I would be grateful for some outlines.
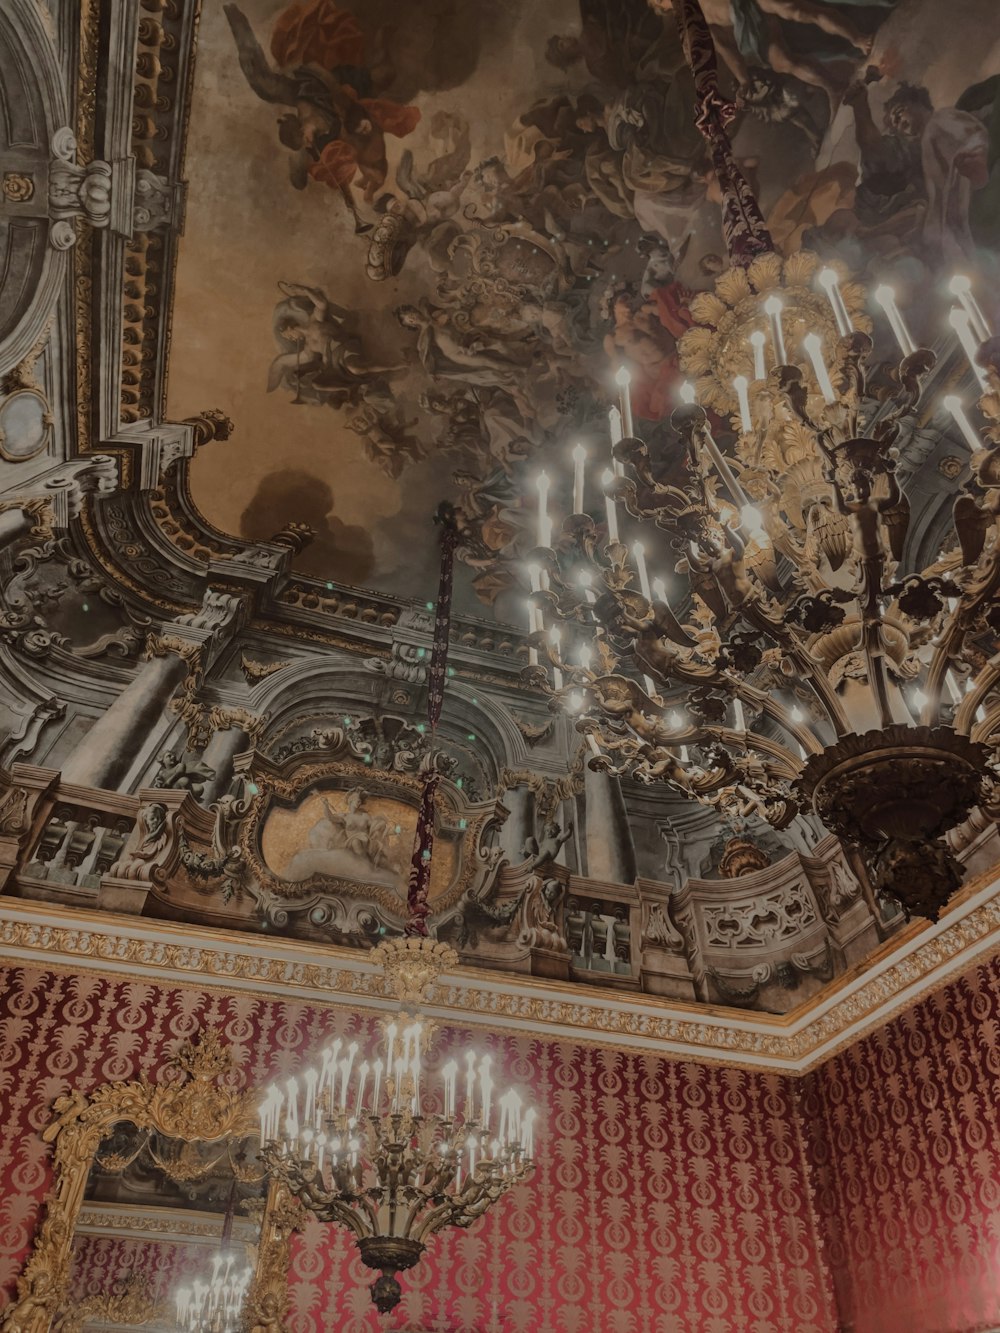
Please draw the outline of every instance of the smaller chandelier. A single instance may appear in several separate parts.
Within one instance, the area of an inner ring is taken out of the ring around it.
[[[438,1070],[433,1091],[423,1058],[434,1026],[419,1014],[403,1011],[386,1023],[381,1048],[365,1055],[357,1043],[337,1039],[323,1052],[318,1065],[269,1089],[260,1107],[261,1155],[271,1173],[321,1220],[341,1224],[353,1232],[364,1264],[381,1274],[371,1286],[372,1300],[381,1313],[394,1309],[402,1296],[396,1274],[418,1263],[427,1238],[450,1226],[467,1227],[532,1171],[534,1109],[523,1109],[521,1096],[512,1088],[496,1096],[490,1056],[467,1051],[461,1061],[450,1059]],[[401,996],[412,1001],[439,972],[456,960],[451,949],[427,938],[404,938],[378,946],[385,968]]]
[[[250,1267],[240,1267],[232,1254],[219,1254],[214,1258],[212,1276],[208,1281],[195,1280],[191,1286],[179,1289],[175,1296],[178,1326],[186,1333],[238,1333],[242,1326],[243,1307],[252,1275]]]

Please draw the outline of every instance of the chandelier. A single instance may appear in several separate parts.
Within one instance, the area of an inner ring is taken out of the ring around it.
[[[408,916],[404,936],[379,943],[374,952],[402,1009],[383,1024],[383,1039],[376,1049],[362,1050],[357,1042],[334,1041],[302,1076],[270,1087],[259,1109],[261,1156],[269,1172],[322,1221],[340,1224],[353,1233],[364,1264],[380,1274],[369,1289],[379,1312],[390,1312],[402,1298],[397,1275],[418,1263],[430,1237],[448,1227],[468,1227],[533,1170],[534,1109],[523,1107],[520,1095],[493,1075],[491,1056],[464,1051],[462,1060],[449,1059],[435,1072],[424,1063],[435,1026],[419,1011],[438,976],[458,965],[458,954],[449,946],[430,937],[427,924],[434,831],[434,798],[440,775],[432,747],[422,769],[422,790],[407,892]],[[442,505],[435,519],[443,526],[441,570],[428,684],[427,718],[432,735],[440,717],[446,673],[456,529],[452,508]]]
[[[395,1308],[402,1295],[396,1274],[418,1263],[428,1238],[447,1227],[467,1227],[532,1171],[534,1109],[524,1109],[517,1090],[496,1091],[490,1056],[467,1051],[461,1061],[451,1058],[433,1076],[423,1063],[433,1025],[411,1008],[386,1021],[380,1048],[363,1053],[356,1042],[335,1041],[322,1053],[320,1062],[301,1076],[271,1087],[260,1107],[262,1157],[271,1173],[322,1221],[342,1224],[354,1234],[363,1263],[381,1274],[371,1286],[372,1300],[381,1313]],[[453,950],[432,940],[410,937],[383,943],[378,950],[404,998],[418,999],[439,971],[458,962]]]
[[[810,812],[864,856],[876,891],[933,921],[961,880],[961,868],[944,836],[963,821],[990,787],[999,722],[1000,569],[1000,353],[967,276],[953,278],[950,323],[979,393],[980,431],[953,390],[941,400],[970,451],[971,477],[954,506],[955,535],[923,567],[913,564],[907,539],[910,506],[896,471],[904,426],[917,412],[937,356],[916,344],[891,288],[879,285],[872,295],[899,353],[876,362],[868,292],[845,271],[806,252],[779,257],[731,153],[710,43],[696,0],[680,0],[680,16],[699,91],[699,124],[710,141],[724,196],[723,219],[732,265],[690,304],[693,324],[679,343],[680,364],[690,378],[670,419],[675,441],[650,448],[633,429],[628,366],[618,369],[619,405],[610,411],[610,449],[595,468],[578,445],[561,488],[538,475],[536,545],[528,557],[529,681],[551,696],[551,707],[572,714],[591,751],[590,767],[648,783],[660,782],[731,817],[759,816],[777,829]]]
[[[207,1281],[195,1280],[192,1285],[178,1290],[175,1299],[178,1326],[186,1333],[239,1333],[243,1326],[243,1307],[252,1275],[251,1268],[240,1266],[233,1255],[222,1253],[214,1258],[212,1276]]]

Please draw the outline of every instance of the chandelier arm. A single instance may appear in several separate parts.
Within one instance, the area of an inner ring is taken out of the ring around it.
[[[756,707],[796,740],[807,752],[820,753],[824,747],[809,729],[800,727],[794,721],[785,706],[771,695],[753,686],[742,685],[735,692],[740,698]],[[765,737],[761,737],[754,733],[755,741],[764,748]],[[780,746],[782,754],[791,757],[791,752]]]
[[[787,626],[776,626],[759,612],[759,607],[748,605],[741,609],[744,618],[761,633],[771,637],[798,669],[802,678],[809,682],[823,706],[838,738],[849,733],[851,728],[844,710],[825,672],[803,645],[797,642]],[[808,750],[813,747],[811,743],[804,746]]]
[[[955,732],[969,735],[973,729],[976,713],[991,690],[1000,680],[1000,653],[998,653],[980,670],[972,690],[964,697],[957,710],[953,725]]]
[[[980,742],[989,742],[990,738],[1000,730],[1000,702],[996,702],[990,709],[982,721],[975,724],[970,734],[972,740]]]

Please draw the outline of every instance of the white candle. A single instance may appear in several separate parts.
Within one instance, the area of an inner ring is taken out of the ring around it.
[[[977,364],[976,357],[979,349],[980,341],[973,332],[969,315],[965,310],[956,307],[950,312],[949,321],[957,336],[980,386],[984,392],[988,387],[988,381],[985,371]]]
[[[481,1060],[479,1074],[482,1103],[482,1112],[481,1121],[484,1131],[488,1131],[490,1119],[492,1091],[492,1080],[490,1071],[491,1059],[490,1055],[484,1055]]]
[[[668,601],[666,587],[663,579],[658,577],[652,580],[652,587],[655,598],[660,601],[665,603]]]
[[[452,1059],[442,1067],[442,1076],[444,1080],[444,1113],[447,1118],[453,1118],[455,1111],[455,1098],[457,1071],[457,1062]]]
[[[679,396],[682,402],[686,404],[692,404],[696,402],[696,393],[693,385],[690,382],[686,381],[680,385]]]
[[[574,467],[573,504],[573,513],[578,514],[584,513],[584,490],[586,450],[579,442],[574,448],[572,452]]]
[[[830,377],[822,356],[821,340],[817,334],[811,333],[804,338],[803,343],[806,351],[810,358],[819,387],[826,403],[830,404],[834,402],[836,397]]]
[[[534,633],[536,629],[536,609],[532,601],[527,602],[529,626],[529,633]],[[529,665],[534,666],[538,665],[538,655],[537,650],[534,646],[529,646]]]
[[[819,274],[819,282],[826,292],[833,311],[839,334],[844,337],[852,332],[852,327],[839,286],[839,279],[835,270],[831,268],[824,268]]]
[[[915,345],[904,322],[895,300],[895,294],[892,288],[885,283],[875,289],[874,296],[876,301],[882,308],[889,322],[895,337],[904,356],[910,355],[915,349]]]
[[[539,547],[549,547],[551,538],[551,527],[547,512],[547,500],[550,483],[546,473],[542,471],[539,475],[536,483],[538,495],[537,539]]]
[[[651,592],[647,568],[644,555],[644,546],[639,540],[633,543],[633,551],[642,594],[648,601],[651,597]]]
[[[983,446],[965,411],[960,399],[954,395],[944,397],[943,403],[954,419],[971,451],[978,452]]]
[[[380,1105],[380,1099],[382,1068],[381,1061],[376,1061],[374,1066],[373,1083],[371,1106],[372,1113],[378,1116]]]
[[[643,679],[645,691],[651,698],[655,699],[657,694],[655,683],[649,676],[644,674]]]
[[[624,436],[632,438],[634,431],[630,394],[631,375],[626,367],[622,366],[616,374],[615,379],[619,388],[621,416]]]
[[[535,1108],[528,1108],[526,1111],[522,1120],[522,1148],[526,1157],[530,1158],[533,1151],[533,1126],[536,1115]]]
[[[735,725],[737,730],[746,732],[746,725],[744,711],[742,702],[738,697],[734,699],[734,711]]]
[[[601,757],[601,751],[595,736],[592,732],[587,732],[587,743],[593,755],[597,757]]]
[[[580,645],[578,652],[578,664],[585,670],[589,670],[591,665],[592,655],[590,646],[585,643]]]
[[[465,1121],[471,1121],[474,1117],[474,1109],[475,1055],[470,1050],[466,1055],[466,1095],[464,1113]]]
[[[592,605],[597,600],[592,590],[592,577],[588,571],[582,571],[579,575],[578,582],[583,591],[586,602]],[[606,472],[605,476],[609,475]]]
[[[609,541],[617,542],[619,538],[616,504],[612,496],[606,495],[606,512]],[[615,479],[613,472],[609,469],[602,474],[602,486],[606,489]]]
[[[561,634],[558,627],[553,626],[549,633],[549,639],[554,651],[554,655],[558,658],[560,654]],[[553,671],[554,679],[554,686],[557,690],[562,688],[563,682],[562,672],[558,667],[554,667]]]
[[[992,332],[978,303],[972,291],[972,286],[968,277],[961,275],[955,275],[949,284],[949,291],[958,298],[963,308],[969,316],[971,326],[975,334],[983,341],[992,336]]]
[[[770,320],[771,334],[776,366],[785,364],[786,358],[784,339],[781,317],[784,304],[778,296],[772,294],[764,303],[764,309]]]
[[[363,1100],[369,1074],[370,1070],[370,1064],[365,1060],[360,1066],[359,1070],[360,1076],[354,1114],[355,1118],[359,1118],[364,1104]]]
[[[609,425],[612,450],[612,466],[616,475],[623,475],[624,469],[622,463],[614,457],[614,446],[623,438],[622,419],[621,413],[617,407],[612,407],[609,411]]]
[[[761,330],[756,330],[750,334],[749,340],[753,351],[754,367],[754,380],[758,381],[766,378],[766,368],[764,351],[766,340],[765,334]]]
[[[750,407],[747,377],[740,375],[733,379],[733,387],[737,394],[742,433],[746,434],[752,430],[752,419]]]

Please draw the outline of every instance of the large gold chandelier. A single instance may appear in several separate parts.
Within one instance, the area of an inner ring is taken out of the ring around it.
[[[224,1252],[214,1257],[211,1276],[205,1279],[195,1279],[190,1286],[179,1288],[175,1297],[177,1324],[184,1333],[239,1333],[243,1325],[243,1309],[253,1271],[247,1266],[238,1262],[233,1254]]]
[[[460,1062],[452,1057],[431,1078],[424,1062],[432,1025],[415,1008],[438,973],[458,962],[453,949],[428,938],[408,937],[383,943],[376,950],[407,1009],[385,1022],[380,1049],[363,1053],[356,1042],[333,1041],[316,1067],[271,1088],[260,1107],[262,1157],[268,1168],[319,1220],[341,1224],[354,1234],[363,1263],[381,1274],[371,1286],[372,1300],[381,1313],[396,1307],[402,1295],[396,1274],[418,1263],[428,1238],[447,1227],[468,1227],[532,1170],[534,1109],[523,1109],[521,1095],[494,1079],[490,1056],[467,1051]]]
[[[874,290],[900,354],[876,366],[867,292],[844,271],[803,252],[784,259],[775,252],[752,197],[731,156],[707,33],[696,0],[680,0],[681,18],[701,97],[700,117],[722,184],[731,267],[690,305],[694,323],[679,345],[681,365],[690,377],[671,419],[677,443],[654,452],[634,433],[627,366],[617,373],[621,404],[611,411],[610,453],[587,475],[585,450],[578,446],[560,497],[544,472],[537,479],[537,543],[527,559],[530,629],[528,679],[552,696],[552,707],[574,714],[592,752],[590,766],[648,783],[661,781],[727,814],[759,816],[780,830],[801,813],[812,813],[866,857],[876,889],[932,921],[960,881],[961,869],[943,836],[965,819],[991,781],[1000,724],[1000,657],[994,648],[1000,627],[1000,384],[996,346],[967,276],[953,278],[950,322],[980,395],[981,431],[954,393],[943,400],[970,451],[971,478],[954,507],[956,534],[924,569],[907,561],[908,500],[897,476],[897,443],[937,357],[915,343],[890,287]],[[605,499],[602,525],[587,510],[599,480]],[[713,435],[713,420],[731,432],[731,443],[722,448]],[[564,518],[557,532],[552,513],[562,500]]]

